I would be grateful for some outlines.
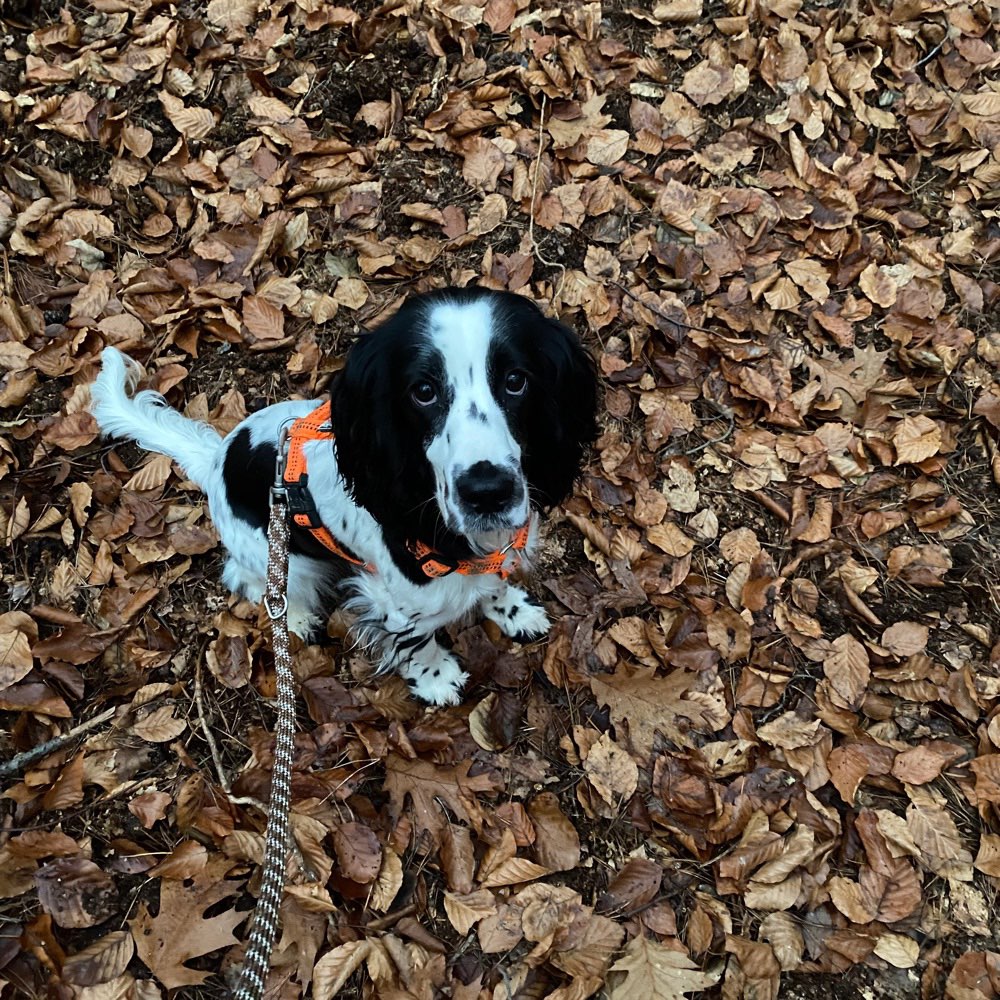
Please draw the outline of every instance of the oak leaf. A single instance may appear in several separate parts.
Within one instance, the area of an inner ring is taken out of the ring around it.
[[[205,916],[206,911],[239,892],[240,882],[225,880],[233,862],[215,854],[202,869],[182,881],[166,877],[160,880],[159,910],[157,916],[152,916],[146,903],[140,903],[136,917],[129,923],[138,956],[166,989],[201,985],[212,974],[207,971],[198,971],[184,964],[190,960],[239,943],[231,931],[249,916],[249,912],[229,908],[210,917]]]
[[[686,697],[697,681],[699,675],[677,668],[666,678],[655,677],[655,668],[638,669],[632,676],[613,675],[607,679],[597,677],[591,678],[591,688],[599,703],[610,707],[612,719],[621,740],[621,734],[627,730],[631,746],[640,758],[649,759],[657,730],[678,743],[684,743],[686,731],[704,724],[704,711],[700,705]]]
[[[438,765],[426,760],[409,760],[391,753],[385,760],[386,775],[385,788],[389,795],[391,813],[397,818],[402,815],[408,800],[416,832],[428,834],[434,844],[440,844],[447,817],[439,801],[443,802],[458,817],[478,832],[486,814],[478,798],[479,794],[499,791],[500,787],[497,777],[488,772],[470,777],[469,771],[473,761],[467,760],[455,765]]]
[[[685,995],[709,988],[718,981],[720,973],[701,972],[685,953],[648,939],[641,935],[629,942],[622,957],[611,968],[608,990],[609,1000],[681,1000]]]

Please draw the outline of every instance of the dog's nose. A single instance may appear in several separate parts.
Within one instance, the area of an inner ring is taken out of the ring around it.
[[[510,470],[481,460],[470,467],[456,480],[456,489],[460,502],[474,513],[483,515],[499,513],[507,509],[514,499],[516,484],[515,476]]]

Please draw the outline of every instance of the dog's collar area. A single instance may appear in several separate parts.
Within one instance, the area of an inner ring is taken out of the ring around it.
[[[499,575],[503,580],[519,566],[522,552],[528,542],[530,522],[526,522],[516,533],[507,545],[483,556],[460,560],[449,560],[420,541],[408,543],[407,548],[417,560],[424,574],[434,579],[454,572],[464,575]]]
[[[335,555],[372,573],[377,569],[372,563],[366,563],[340,544],[323,524],[308,486],[308,474],[304,446],[308,441],[333,441],[330,406],[328,400],[306,416],[294,421],[287,433],[283,433],[278,445],[276,488],[283,489],[287,500],[289,514],[294,524],[309,531],[316,540]],[[408,542],[406,547],[426,576],[433,579],[456,573],[460,575],[497,575],[505,579],[520,566],[521,555],[529,539],[530,519],[514,535],[510,542],[502,548],[481,556],[464,559],[450,559],[420,541]]]

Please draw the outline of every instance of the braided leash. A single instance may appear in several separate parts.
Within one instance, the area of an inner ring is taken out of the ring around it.
[[[283,440],[278,449],[278,473],[272,490],[268,538],[268,562],[265,606],[272,623],[272,640],[277,679],[278,714],[276,727],[271,789],[259,897],[238,986],[235,992],[235,1000],[259,1000],[263,995],[267,971],[279,924],[279,908],[283,891],[289,829],[290,794],[293,747],[295,694],[287,622],[287,595],[289,530],[287,495],[281,486],[284,446]]]

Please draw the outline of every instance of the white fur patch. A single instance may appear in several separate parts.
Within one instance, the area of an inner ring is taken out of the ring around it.
[[[491,341],[495,335],[493,313],[487,301],[468,303],[439,303],[430,310],[427,319],[430,343],[444,359],[447,387],[452,397],[443,427],[425,450],[435,476],[437,502],[446,523],[453,531],[471,538],[479,533],[473,525],[471,513],[463,508],[459,501],[456,480],[471,467],[484,459],[511,472],[517,481],[514,501],[498,529],[514,530],[526,521],[528,512],[528,491],[521,467],[521,449],[511,433],[507,420],[491,391],[488,367]]]

